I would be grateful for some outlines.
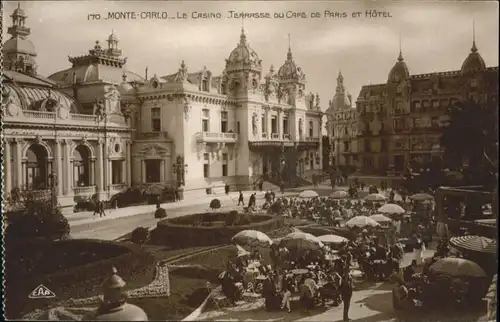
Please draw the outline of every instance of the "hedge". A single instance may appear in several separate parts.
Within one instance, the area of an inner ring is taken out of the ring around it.
[[[272,216],[260,214],[254,215],[247,215],[252,223],[244,225],[218,226],[202,226],[198,223],[204,223],[225,222],[230,213],[225,212],[223,213],[211,213],[197,214],[169,219],[163,220],[158,223],[156,228],[151,233],[151,240],[152,244],[165,245],[176,247],[209,246],[216,245],[230,244],[233,236],[243,230],[256,230],[264,232],[272,231],[280,228],[284,226],[284,218],[280,216]]]
[[[32,301],[27,296],[41,283],[57,295],[55,301],[72,297],[77,298],[83,298],[97,295],[102,293],[101,286],[113,267],[117,268],[119,275],[126,281],[134,281],[140,276],[146,275],[154,271],[155,257],[150,253],[144,252],[138,245],[120,244],[109,241],[78,239],[53,242],[53,244],[65,243],[67,247],[88,247],[94,250],[100,247],[111,253],[111,257],[74,267],[64,268],[52,273],[22,278],[17,278],[11,274],[14,267],[6,268],[6,304],[5,308],[8,319],[20,318],[22,314],[45,305],[51,305],[55,303],[54,299]],[[36,247],[32,242],[15,246],[16,252],[29,246]],[[41,247],[48,247],[47,244],[40,243]],[[116,252],[118,249],[122,250],[117,256]],[[48,262],[53,258],[47,257]],[[52,257],[58,253],[53,252]]]

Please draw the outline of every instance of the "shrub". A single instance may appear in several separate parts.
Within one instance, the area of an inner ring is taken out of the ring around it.
[[[28,192],[23,198],[24,210],[14,213],[8,215],[8,225],[6,231],[6,237],[7,241],[26,240],[37,238],[42,238],[52,240],[64,239],[68,237],[70,233],[70,227],[68,221],[59,208],[55,206],[50,196],[36,196]]]
[[[149,229],[148,229],[144,227],[138,227],[132,231],[131,236],[131,241],[136,244],[140,244],[141,245],[147,242],[149,238]]]
[[[167,217],[167,213],[165,209],[163,208],[157,208],[154,214],[155,219],[156,218],[165,218]]]
[[[274,214],[280,214],[282,210],[283,205],[281,200],[278,200],[272,204],[269,208],[269,213]]]
[[[237,220],[239,215],[237,211],[234,210],[229,212],[226,218],[225,223],[226,226],[231,226],[235,224],[236,220]]]
[[[221,203],[219,199],[214,199],[212,200],[211,201],[209,206],[212,210],[219,209],[221,208]]]

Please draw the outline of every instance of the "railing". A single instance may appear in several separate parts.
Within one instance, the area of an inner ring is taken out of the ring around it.
[[[121,183],[117,184],[113,184],[110,186],[112,190],[122,190],[128,187],[129,186],[125,183]]]
[[[263,139],[267,139],[268,136],[267,133],[262,133],[262,137]]]
[[[92,122],[96,122],[97,116],[95,115],[77,114],[71,114],[71,120],[75,121]]]
[[[272,133],[271,135],[271,139],[279,139],[279,134],[277,133]]]
[[[288,134],[283,134],[283,139],[286,140],[291,140],[291,134],[287,133]]]
[[[73,187],[74,194],[77,196],[84,195],[91,195],[95,193],[96,191],[96,186],[80,186],[78,187]]]
[[[198,140],[204,142],[236,142],[238,138],[237,134],[235,133],[229,133],[207,132],[199,132],[198,135]]]
[[[23,110],[23,115],[28,118],[37,119],[48,119],[53,120],[57,117],[56,116],[55,112],[38,111],[26,110],[24,112]]]
[[[307,137],[306,140],[308,142],[318,142],[320,138],[318,137]]]

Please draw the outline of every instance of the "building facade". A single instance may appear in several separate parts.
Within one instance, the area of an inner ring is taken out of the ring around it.
[[[383,84],[369,85],[363,86],[357,99],[356,106],[359,117],[358,155],[361,171],[366,174],[401,175],[412,161],[429,161],[433,158],[442,158],[443,150],[439,142],[448,118],[447,109],[455,103],[472,97],[479,102],[498,101],[498,67],[487,67],[476,46],[474,40],[471,50],[459,70],[425,74],[411,75],[401,52],[397,61],[389,73],[387,82]]]
[[[339,71],[335,93],[332,100],[329,103],[329,107],[326,112],[327,118],[327,132],[332,148],[331,165],[338,167],[357,167],[358,126],[358,117],[356,109],[352,103],[352,98],[351,94],[347,92],[343,83],[344,79],[342,73]]]
[[[72,66],[45,78],[37,73],[35,48],[29,39],[30,31],[26,24],[27,15],[19,6],[11,16],[13,25],[7,30],[11,37],[3,46],[5,79],[2,93],[4,133],[5,198],[15,189],[22,190],[47,189],[55,180],[58,203],[69,209],[80,199],[96,195],[103,201],[132,185],[146,189],[181,184],[186,192],[202,190],[223,183],[249,183],[258,175],[273,174],[286,178],[321,167],[321,113],[319,96],[305,93],[306,76],[295,62],[290,48],[284,63],[276,73],[271,65],[269,73],[263,75],[262,62],[257,54],[249,45],[242,30],[239,43],[226,60],[226,67],[220,76],[214,76],[209,69],[189,73],[183,61],[175,74],[164,76],[143,77],[127,70],[117,36],[112,32],[105,47],[96,41],[95,46],[85,55],[68,58]]]

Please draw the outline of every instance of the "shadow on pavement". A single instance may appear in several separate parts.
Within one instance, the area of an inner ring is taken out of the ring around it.
[[[392,314],[384,313],[380,313],[368,317],[364,317],[356,319],[351,319],[350,322],[380,322],[385,321],[383,322],[390,321],[396,321],[393,316]],[[332,321],[335,322],[343,322],[342,318],[341,320]]]
[[[355,302],[356,304],[360,304],[365,306],[371,310],[379,312],[388,313],[392,314],[394,311],[392,304],[392,292],[385,292],[387,293],[382,293],[371,295],[361,300]]]

